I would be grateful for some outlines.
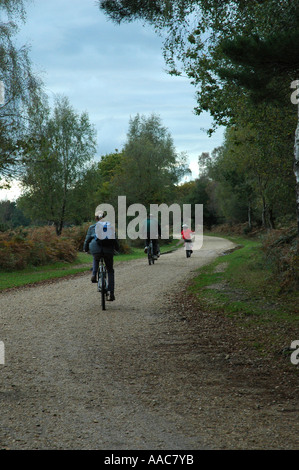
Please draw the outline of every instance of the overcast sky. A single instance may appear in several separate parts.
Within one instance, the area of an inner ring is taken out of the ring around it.
[[[174,77],[167,74],[162,52],[162,39],[158,37],[152,29],[135,22],[118,26],[107,19],[99,9],[95,0],[33,0],[27,7],[27,18],[18,35],[20,41],[31,45],[30,55],[34,68],[42,78],[49,98],[61,93],[68,97],[76,112],[87,111],[91,122],[96,126],[99,156],[122,148],[125,142],[128,129],[129,119],[138,113],[148,116],[152,113],[157,113],[173,138],[176,151],[187,153],[190,167],[195,178],[198,172],[197,159],[202,152],[210,152],[216,147],[222,144],[223,130],[219,129],[210,139],[202,129],[209,129],[212,121],[208,114],[197,116],[193,112],[196,105],[195,89],[186,78]],[[11,193],[0,191],[0,197],[10,196]]]

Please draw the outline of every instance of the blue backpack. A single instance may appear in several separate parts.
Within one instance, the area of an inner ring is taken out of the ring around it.
[[[100,221],[96,223],[95,228],[95,239],[99,245],[112,245],[115,239],[115,232],[110,222],[107,222],[109,221],[103,222]]]

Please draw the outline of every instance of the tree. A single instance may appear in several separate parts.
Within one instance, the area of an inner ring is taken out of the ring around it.
[[[166,203],[170,201],[175,184],[179,182],[183,175],[190,172],[186,164],[186,156],[183,154],[178,155],[174,147],[173,140],[168,130],[162,124],[160,117],[154,114],[148,117],[137,114],[135,117],[130,119],[127,139],[122,152],[122,160],[114,179],[114,186],[118,194],[126,195],[128,204],[139,203],[147,207],[151,204],[164,202]]]
[[[241,109],[247,106],[252,110],[252,101],[276,104],[278,110],[284,109],[287,116],[290,103],[290,85],[292,80],[298,78],[299,62],[297,47],[299,36],[298,22],[299,18],[299,3],[292,0],[279,1],[275,0],[195,0],[171,2],[167,0],[134,2],[130,0],[114,0],[110,2],[102,0],[99,5],[114,22],[143,20],[154,26],[158,32],[165,33],[164,48],[164,56],[170,72],[177,75],[185,72],[196,89],[197,105],[195,110],[198,115],[208,110],[215,121],[209,134],[219,125],[231,126],[239,124],[239,114]],[[296,195],[298,230],[299,232],[299,122],[295,139],[295,153],[294,170],[297,187]],[[266,152],[261,163],[271,156],[272,152]],[[295,127],[287,129],[286,140],[290,130],[294,133]],[[269,140],[275,145],[275,137],[270,136]],[[256,117],[255,111],[252,117]]]
[[[117,204],[116,198],[119,194],[119,189],[117,186],[117,182],[118,174],[122,171],[123,159],[123,152],[116,149],[115,152],[102,156],[100,161],[97,165],[97,179],[98,183],[96,192],[95,193],[96,202],[96,206],[103,202],[113,204]]]
[[[80,180],[71,191],[71,197],[74,207],[76,207],[76,212],[73,216],[74,223],[79,224],[85,221],[90,221],[94,216],[94,210],[100,203],[116,204],[114,186],[114,178],[120,165],[122,154],[116,150],[115,153],[107,154],[101,157],[100,162],[92,162]]]
[[[28,226],[30,223],[30,219],[26,218],[22,211],[19,208],[16,202],[12,202],[8,200],[0,201],[0,231],[4,231],[15,227],[22,226]]]
[[[264,53],[270,54],[273,49],[279,54],[282,67],[298,66],[297,54],[299,5],[292,0],[286,0],[279,2],[272,0],[253,1],[249,0],[180,0],[173,2],[166,0],[145,1],[121,0],[98,0],[99,6],[111,20],[117,23],[141,20],[153,26],[164,38],[164,55],[170,74],[186,74],[196,88],[197,105],[195,110],[198,115],[207,110],[214,118],[214,125],[209,131],[210,135],[217,125],[232,125],[238,111],[239,102],[251,98],[247,88],[223,73],[224,69],[231,69],[232,63],[225,50],[226,43],[241,37],[250,43],[256,39],[271,35],[272,39],[266,47],[260,49],[260,65],[267,68],[267,73],[248,77],[252,84],[256,83],[260,89],[264,86],[266,77],[275,77],[277,69],[273,60],[272,67],[268,68]],[[242,42],[237,53],[237,59],[246,60],[247,56],[252,57],[248,48],[244,51]],[[283,88],[289,87],[289,79]],[[282,39],[284,46],[280,46]]]
[[[212,158],[209,160],[206,173],[211,178],[215,185],[215,196],[217,209],[220,216],[228,223],[242,223],[248,221],[248,225],[251,230],[252,225],[253,211],[255,207],[256,197],[253,187],[253,175],[249,167],[250,155],[248,151],[248,147],[242,140],[240,136],[244,136],[244,130],[237,133],[234,128],[226,130],[224,145],[212,151]]]
[[[285,110],[281,110],[260,104],[256,110],[255,119],[252,119],[254,115],[254,109],[249,111],[250,120],[245,113],[239,116],[239,121],[237,125],[231,127],[226,130],[224,143],[221,149],[207,161],[207,175],[218,183],[217,190],[218,203],[227,220],[234,222],[244,222],[248,215],[249,228],[254,218],[262,221],[265,228],[274,228],[275,220],[294,212],[295,198],[291,196],[293,188],[293,180],[292,171],[289,162],[289,155],[292,148],[292,137],[288,129],[292,123],[293,117],[291,111],[287,117]]]
[[[265,101],[278,102],[281,106],[287,98],[289,103],[289,89],[293,76],[298,76],[299,70],[299,59],[297,47],[299,36],[298,20],[299,18],[299,5],[293,13],[297,21],[293,27],[290,23],[287,30],[277,31],[262,37],[256,35],[252,38],[248,38],[242,35],[230,40],[225,41],[222,46],[224,54],[227,56],[231,63],[229,68],[224,68],[221,72],[222,76],[233,80],[249,90],[252,101],[256,102]],[[298,110],[297,129],[294,128],[295,138],[294,163],[293,167],[296,183],[296,207],[298,234],[299,232],[299,148],[298,142],[299,128],[299,103]]]
[[[34,220],[46,221],[55,225],[57,234],[60,235],[65,221],[76,217],[76,208],[73,203],[72,197],[75,187],[80,184],[88,168],[88,164],[95,154],[96,150],[95,131],[89,120],[87,113],[77,114],[66,97],[58,97],[52,115],[45,105],[43,111],[43,119],[37,121],[33,126],[28,137],[28,145],[25,156],[26,160],[26,170],[22,178],[22,183],[25,189],[23,196],[19,199],[19,204],[30,217]]]
[[[272,28],[267,22],[268,15],[275,14],[273,22],[278,22],[281,17],[281,10],[286,9],[280,1],[278,8],[273,0],[269,0],[254,2],[246,0],[180,0],[173,2],[166,0],[147,1],[119,0],[99,0],[99,6],[111,20],[117,23],[141,20],[150,24],[164,39],[164,57],[168,67],[169,73],[177,75],[186,74],[196,88],[197,105],[195,109],[196,113],[200,114],[204,111],[209,111],[214,119],[214,125],[210,132],[219,124],[224,125],[229,124],[234,116],[234,102],[238,103],[240,95],[240,89],[232,82],[224,79],[219,75],[219,71],[228,61],[221,48],[222,41],[242,33],[249,35],[253,32]]]
[[[25,20],[25,12],[24,5],[22,0],[2,0],[0,6],[0,11],[2,18],[6,17],[6,21],[0,21],[0,81],[4,84],[5,98],[4,104],[0,105],[0,178],[4,178],[8,181],[18,173],[19,167],[22,161],[22,155],[20,149],[20,143],[28,122],[29,115],[27,111],[31,101],[37,97],[41,91],[42,84],[40,79],[32,72],[31,63],[29,57],[28,47],[24,46],[20,48],[15,47],[14,38],[17,31],[17,19]]]
[[[176,189],[176,194],[179,204],[191,204],[191,218],[193,222],[195,219],[195,211],[194,209],[196,204],[203,204],[203,225],[209,229],[218,222],[218,211],[215,202],[215,182],[204,174],[200,174],[199,177],[192,181],[179,185]]]

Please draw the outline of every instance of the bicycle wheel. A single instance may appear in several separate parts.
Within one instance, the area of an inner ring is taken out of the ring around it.
[[[105,310],[106,290],[106,272],[102,266],[99,267],[98,276],[98,292],[102,293],[101,294],[101,302],[102,310]]]
[[[153,249],[153,245],[152,241],[151,241],[148,248],[148,259],[149,265],[154,264]]]
[[[151,241],[148,246],[147,257],[148,255],[148,262],[150,266],[151,264]]]
[[[104,270],[101,274],[101,298],[102,310],[105,310],[106,291],[106,273]]]

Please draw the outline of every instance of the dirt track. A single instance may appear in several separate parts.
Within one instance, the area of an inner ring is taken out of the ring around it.
[[[162,256],[154,266],[147,266],[146,259],[116,264],[116,301],[108,303],[106,312],[101,312],[99,296],[89,274],[39,286],[7,292],[0,295],[0,339],[5,345],[5,365],[0,365],[0,449],[137,449],[171,449],[264,448],[295,447],[287,438],[295,429],[287,428],[297,422],[291,413],[282,428],[277,429],[276,414],[262,408],[256,400],[256,394],[260,391],[246,389],[243,381],[235,394],[225,387],[229,385],[215,354],[215,363],[207,345],[198,348],[197,332],[184,316],[184,307],[173,303],[173,299],[199,267],[233,246],[229,241],[207,236],[203,248],[187,259],[183,250]],[[286,441],[282,443],[280,434],[286,431]]]

